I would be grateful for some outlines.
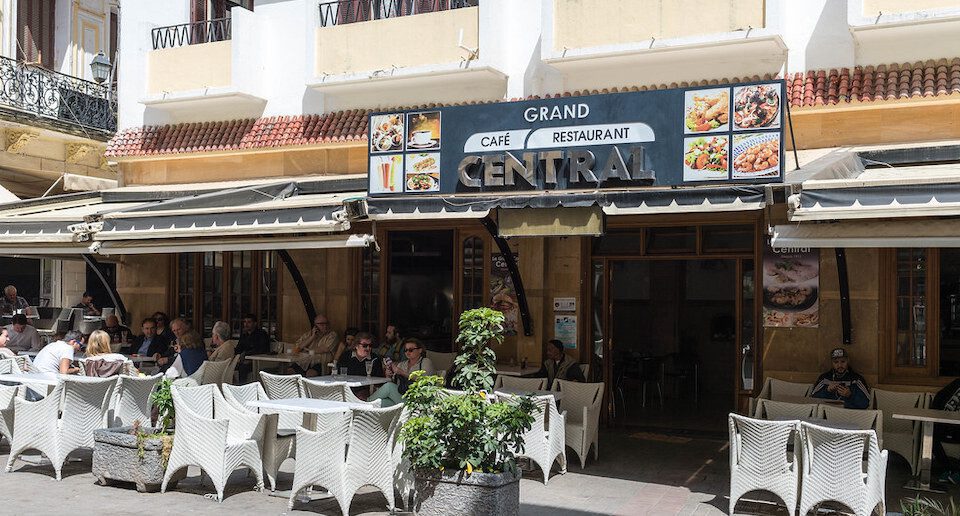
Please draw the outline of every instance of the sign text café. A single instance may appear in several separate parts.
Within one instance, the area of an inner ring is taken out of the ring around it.
[[[420,194],[609,188],[655,185],[660,186],[698,185],[716,183],[766,183],[782,181],[783,82],[777,81],[702,88],[662,90],[450,107],[374,114],[370,116],[369,193],[373,196]]]

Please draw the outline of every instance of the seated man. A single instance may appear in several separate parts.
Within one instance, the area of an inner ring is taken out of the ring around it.
[[[299,337],[292,352],[297,353],[313,351],[316,356],[315,360],[305,368],[297,364],[291,364],[289,373],[300,374],[310,377],[319,375],[322,364],[327,364],[336,359],[334,355],[340,343],[336,332],[330,329],[330,324],[328,319],[325,315],[319,314],[314,318],[314,324],[312,328]]]
[[[385,331],[384,340],[377,352],[381,357],[385,358],[389,357],[394,361],[402,360],[400,347],[401,341],[397,326],[394,324],[388,324]]]
[[[849,356],[845,348],[836,348],[831,351],[832,369],[820,375],[814,384],[811,396],[816,398],[838,400],[842,400],[845,408],[858,409],[867,409],[870,399],[869,392],[865,379],[849,367],[848,362]]]
[[[78,372],[80,368],[73,367],[74,354],[82,348],[82,335],[76,330],[67,332],[63,339],[55,341],[43,347],[33,360],[33,369],[37,372],[55,374],[74,374]]]
[[[212,328],[211,337],[212,348],[208,353],[208,360],[215,361],[230,360],[234,358],[237,341],[232,339],[232,333],[229,325],[222,321],[217,321]]]
[[[8,333],[8,340],[5,347],[16,354],[22,351],[39,351],[42,346],[42,341],[41,337],[35,328],[28,323],[27,317],[23,314],[15,314],[12,319],[12,323],[4,327]]]
[[[111,314],[105,320],[105,324],[103,331],[107,333],[110,338],[111,343],[121,343],[126,345],[131,335],[130,329],[119,322],[119,318],[115,315]]]
[[[547,360],[544,361],[541,368],[535,376],[541,378],[547,378],[546,389],[551,391],[554,379],[558,378],[562,380],[581,382],[586,382],[578,363],[565,354],[563,343],[556,339],[548,341],[546,350]]]
[[[13,314],[26,309],[30,306],[29,305],[25,298],[18,296],[18,292],[16,287],[12,285],[7,285],[4,290],[4,295],[2,299],[0,299],[0,313],[7,314]]]
[[[366,332],[360,332],[357,336],[357,344],[351,354],[344,353],[336,364],[338,370],[346,367],[347,375],[366,376],[366,364],[372,361],[372,366],[371,376],[378,377],[384,377],[383,361],[376,354],[372,352],[373,344],[373,338],[371,334]],[[366,399],[370,390],[366,387],[353,388],[354,393],[362,399]]]
[[[944,443],[960,443],[960,426],[939,423],[934,425],[933,444],[933,455],[935,460],[944,469],[938,481],[943,484],[949,483],[960,484],[960,461],[948,455],[942,445]],[[959,377],[936,393],[930,405],[931,409],[957,412],[960,408],[960,379]]]
[[[93,296],[88,292],[84,292],[81,301],[77,304],[72,307],[75,308],[80,308],[84,310],[84,316],[97,316],[101,315],[101,311],[94,306],[93,301]]]
[[[130,348],[130,353],[143,356],[152,356],[166,353],[169,347],[169,342],[164,336],[156,334],[156,324],[154,318],[148,317],[143,320],[141,325],[142,335],[135,337]]]
[[[234,353],[244,356],[270,354],[270,337],[265,330],[261,328],[255,315],[253,314],[245,314],[242,320],[242,330]],[[244,384],[246,378],[252,370],[252,363],[241,359],[237,369],[239,381]]]

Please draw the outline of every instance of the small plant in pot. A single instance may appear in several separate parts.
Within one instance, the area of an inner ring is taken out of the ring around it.
[[[485,307],[465,312],[461,315],[458,341],[462,348],[455,361],[453,385],[464,392],[443,391],[443,378],[415,373],[411,377],[412,383],[404,396],[409,417],[403,425],[400,436],[404,446],[404,458],[410,463],[416,478],[415,511],[420,515],[445,514],[516,514],[519,510],[519,473],[515,459],[515,451],[524,449],[523,436],[533,422],[532,412],[538,409],[530,398],[518,398],[508,402],[492,403],[486,394],[492,390],[495,371],[495,352],[489,347],[491,342],[502,342],[503,314]]]
[[[166,468],[173,442],[172,424],[174,416],[173,400],[170,390],[172,382],[168,379],[163,379],[149,398],[158,411],[157,427],[143,426],[139,419],[130,426],[101,429],[94,432],[94,447],[92,471],[101,485],[109,485],[116,481],[135,483],[139,492],[158,491]]]

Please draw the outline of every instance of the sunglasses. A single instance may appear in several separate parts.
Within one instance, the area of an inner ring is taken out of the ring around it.
[[[415,351],[420,348],[405,348],[404,351],[406,353],[411,353]]]

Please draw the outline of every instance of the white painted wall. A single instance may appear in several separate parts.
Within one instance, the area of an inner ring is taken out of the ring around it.
[[[870,22],[861,15],[863,0],[767,0],[765,27],[714,35],[626,44],[603,49],[571,49],[562,56],[552,50],[553,0],[481,0],[479,19],[480,56],[466,68],[484,68],[507,77],[505,85],[494,81],[472,86],[469,79],[457,79],[457,70],[447,62],[423,69],[390,71],[394,78],[340,77],[343,87],[313,89],[309,84],[328,79],[314,77],[315,32],[319,24],[319,0],[257,0],[254,13],[234,9],[234,88],[267,100],[259,116],[311,114],[344,109],[483,99],[515,98],[566,91],[726,78],[927,59],[960,55],[960,45],[930,44],[930,19],[947,20],[957,14],[952,11],[908,13]],[[150,30],[155,27],[189,22],[188,0],[124,0],[121,20],[120,127],[203,120],[224,120],[246,115],[214,101],[185,115],[153,108],[147,110],[139,101],[145,93],[147,52],[151,51]],[[860,28],[871,23],[880,27],[864,37]],[[939,30],[952,30],[953,25],[941,25]]]

